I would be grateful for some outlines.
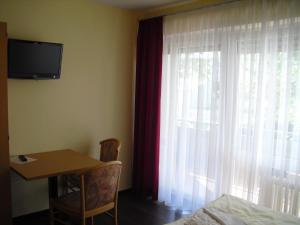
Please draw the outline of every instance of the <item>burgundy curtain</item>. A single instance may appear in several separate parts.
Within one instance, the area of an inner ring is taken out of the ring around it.
[[[152,196],[153,199],[157,200],[158,194],[159,153],[160,125],[160,106],[161,88],[162,66],[163,31],[163,17],[159,17],[140,21],[139,26],[137,45],[136,83],[135,104],[134,146],[134,157],[133,188],[136,193],[142,196]]]

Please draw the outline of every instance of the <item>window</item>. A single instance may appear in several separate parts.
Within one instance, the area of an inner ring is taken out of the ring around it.
[[[300,180],[300,31],[300,17],[289,18],[290,13],[280,19],[267,17],[273,14],[274,5],[269,7],[267,12],[256,12],[255,17],[247,18],[254,11],[253,4],[238,9],[234,8],[231,13],[226,11],[209,15],[199,13],[183,16],[171,17],[165,21],[162,94],[159,199],[170,205],[183,209],[195,209],[225,193],[230,194],[292,214],[299,215],[300,207],[299,200]]]

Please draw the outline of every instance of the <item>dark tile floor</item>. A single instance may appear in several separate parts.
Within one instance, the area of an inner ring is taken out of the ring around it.
[[[119,194],[119,225],[160,225],[171,222],[180,218],[184,215],[179,211],[172,210],[167,207],[160,204],[156,204],[151,200],[141,199],[136,197],[129,191],[124,191]],[[43,211],[41,212],[32,214],[20,217],[14,218],[14,225],[45,225],[49,224],[49,218],[48,211]],[[94,218],[95,225],[113,225],[114,223],[113,219],[106,215],[101,215]]]

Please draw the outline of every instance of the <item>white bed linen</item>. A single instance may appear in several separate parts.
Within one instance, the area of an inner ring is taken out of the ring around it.
[[[227,213],[243,221],[247,225],[300,225],[300,219],[296,217],[276,212],[268,208],[256,205],[247,201],[228,195],[224,195],[216,200],[208,204],[205,208],[210,209],[217,209],[225,213]],[[200,209],[192,215],[169,224],[167,225],[220,225],[217,221],[211,222],[211,220],[207,220],[207,214]]]

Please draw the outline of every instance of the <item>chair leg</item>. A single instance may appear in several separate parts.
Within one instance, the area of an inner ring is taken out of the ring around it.
[[[81,222],[82,225],[86,225],[86,218],[84,217],[82,217],[82,224]]]
[[[94,225],[94,219],[92,215],[91,220],[91,225]]]
[[[118,225],[118,217],[117,206],[115,206],[114,209],[114,215],[115,225]]]

